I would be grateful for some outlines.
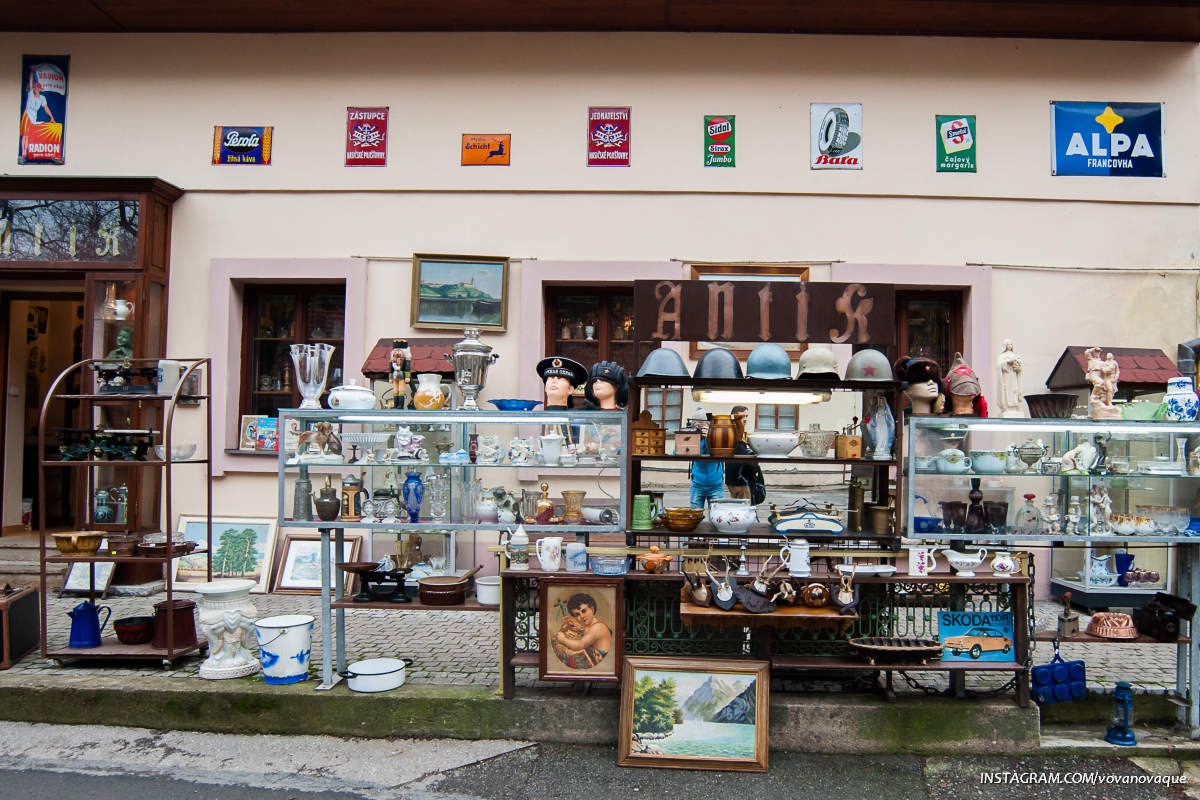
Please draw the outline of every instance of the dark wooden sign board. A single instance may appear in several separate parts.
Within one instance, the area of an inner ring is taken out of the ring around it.
[[[893,284],[749,281],[634,280],[635,328],[641,338],[669,341],[839,343],[889,345],[895,342],[895,292]]]

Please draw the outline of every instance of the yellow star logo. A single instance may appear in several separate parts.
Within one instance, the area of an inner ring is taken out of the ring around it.
[[[1124,122],[1124,118],[1114,112],[1111,106],[1106,106],[1104,112],[1095,118],[1095,121],[1102,125],[1110,135],[1118,125]]]

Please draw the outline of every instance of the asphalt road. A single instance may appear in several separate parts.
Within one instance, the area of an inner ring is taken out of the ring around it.
[[[1200,763],[1165,759],[1057,757],[949,757],[823,755],[771,752],[769,772],[749,773],[618,767],[614,747],[529,744],[523,742],[391,740],[201,734],[92,726],[61,726],[0,723],[0,799],[156,800],[196,798],[228,800],[562,800],[742,798],[749,800],[784,798],[923,800],[1147,800],[1200,798]]]

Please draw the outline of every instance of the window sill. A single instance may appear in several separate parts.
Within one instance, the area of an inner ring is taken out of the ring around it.
[[[274,459],[278,459],[278,452],[273,450],[254,451],[228,448],[224,448],[224,454],[232,456],[238,456],[261,457],[268,456]]]

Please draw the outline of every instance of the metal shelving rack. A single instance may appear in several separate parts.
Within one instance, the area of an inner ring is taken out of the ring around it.
[[[69,556],[48,554],[46,543],[46,470],[52,468],[92,468],[163,469],[163,516],[167,521],[167,540],[172,541],[171,525],[173,504],[172,468],[176,465],[204,464],[205,470],[205,499],[208,535],[206,547],[191,552],[207,554],[208,579],[211,580],[212,465],[211,360],[207,358],[182,358],[177,360],[186,365],[172,394],[126,393],[60,393],[59,389],[73,372],[80,371],[81,378],[91,378],[85,372],[94,363],[111,363],[113,359],[90,359],[74,363],[62,371],[50,386],[40,412],[38,430],[39,467],[38,471],[40,591],[47,596],[47,563],[89,563],[89,601],[95,601],[95,564],[109,562],[165,566],[165,589],[168,608],[172,607],[174,572],[169,566],[175,555],[153,556],[121,556],[109,555]],[[46,459],[46,419],[53,400],[78,400],[89,424],[94,422],[94,409],[101,404],[134,404],[151,403],[164,406],[165,411],[160,439],[166,458],[161,460],[154,457],[128,461],[94,459],[78,460]],[[152,643],[136,645],[121,644],[113,637],[105,637],[98,648],[49,647],[47,629],[47,602],[41,604],[41,655],[47,659],[80,658],[93,659],[112,658],[161,660],[165,668],[182,656],[206,647],[206,641],[200,636],[194,645],[178,647],[174,639],[174,613],[166,614],[166,648],[155,648]],[[174,415],[181,399],[203,402],[205,410],[205,441],[201,456],[178,461],[171,459]],[[203,395],[183,395],[187,382],[203,366],[205,389]],[[138,519],[127,513],[127,529],[139,529]],[[131,359],[132,364],[157,364],[158,359]],[[88,384],[82,379],[80,387]]]

